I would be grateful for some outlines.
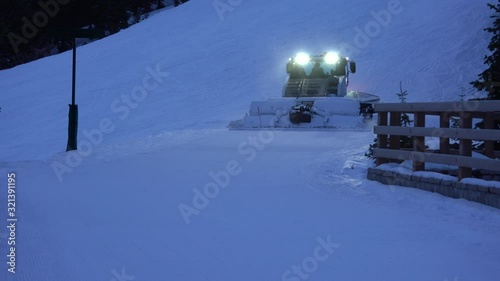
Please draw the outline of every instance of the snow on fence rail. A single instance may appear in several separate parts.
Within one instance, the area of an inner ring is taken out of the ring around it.
[[[374,127],[374,132],[377,136],[377,147],[373,151],[378,165],[399,160],[413,160],[413,171],[424,171],[426,162],[432,163],[454,165],[458,166],[458,180],[472,176],[472,168],[500,172],[500,160],[494,158],[500,151],[495,151],[495,142],[500,140],[500,130],[495,130],[495,121],[500,120],[500,101],[466,101],[464,102],[437,102],[407,103],[385,103],[375,104],[374,109],[378,114],[378,125]],[[484,141],[484,148],[482,152],[488,159],[472,158],[472,140]],[[439,137],[439,151],[426,150],[425,137]],[[414,127],[402,127],[400,123],[402,113],[414,114]],[[400,136],[407,136],[413,138],[413,149],[400,149]],[[439,128],[425,127],[426,116],[440,116]],[[484,129],[472,129],[473,123],[473,118],[484,119]],[[453,115],[460,118],[460,128],[450,128],[450,120]],[[458,139],[459,145],[458,153],[450,149],[450,138]]]

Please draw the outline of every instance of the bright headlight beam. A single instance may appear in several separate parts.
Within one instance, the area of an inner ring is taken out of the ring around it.
[[[298,53],[295,57],[295,62],[301,65],[304,65],[309,63],[310,61],[310,56],[308,54],[304,53]]]
[[[332,52],[328,52],[324,57],[324,59],[325,63],[329,64],[333,64],[337,63],[340,59],[339,55],[336,53]]]

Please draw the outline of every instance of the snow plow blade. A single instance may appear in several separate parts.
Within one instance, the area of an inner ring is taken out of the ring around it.
[[[276,99],[264,101],[255,101],[251,103],[249,112],[240,120],[232,121],[227,127],[231,129],[261,129],[265,128],[300,129],[326,129],[349,128],[360,128],[365,126],[366,120],[371,118],[362,112],[371,107],[371,105],[379,100],[377,96],[360,92],[350,92],[344,97],[297,98],[295,99]]]
[[[233,121],[227,126],[231,129],[258,129],[262,128],[321,129],[354,128],[364,127],[366,119],[371,119],[373,115],[373,103],[379,102],[379,97],[371,94],[355,91],[346,91],[349,84],[349,73],[356,73],[356,64],[346,57],[342,57],[335,53],[331,52],[320,55],[310,56],[304,53],[299,53],[288,61],[286,68],[289,78],[283,89],[282,98],[263,101],[256,101],[252,102],[248,113],[240,120]]]

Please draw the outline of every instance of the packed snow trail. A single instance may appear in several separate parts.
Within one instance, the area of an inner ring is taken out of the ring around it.
[[[128,29],[78,49],[77,103],[80,107],[79,152],[66,153],[67,114],[71,85],[71,52],[66,53],[0,72],[0,136],[0,185],[5,186],[7,173],[16,172],[18,213],[16,274],[7,273],[6,225],[0,227],[0,280],[28,281],[149,280],[455,280],[497,280],[500,275],[499,211],[482,205],[407,188],[387,186],[366,180],[366,167],[371,164],[362,156],[373,138],[371,131],[294,132],[276,131],[269,137],[257,131],[226,131],[228,122],[242,117],[252,101],[279,97],[286,77],[285,66],[287,58],[299,51],[318,53],[350,44],[358,48],[346,54],[357,61],[358,71],[351,79],[351,88],[380,95],[384,101],[395,101],[400,81],[409,92],[409,101],[435,101],[459,99],[456,94],[480,73],[488,39],[483,30],[489,23],[486,1],[399,1],[351,1],[301,0],[245,1],[220,17],[211,1],[191,1],[177,8],[162,12]],[[356,45],[357,32],[377,23],[374,15],[388,10],[393,4],[390,22],[379,21],[379,33]],[[207,185],[212,186],[231,172],[230,182],[209,200],[196,199]],[[6,188],[0,192],[0,202],[8,202]],[[191,215],[180,212],[185,203]],[[2,203],[0,215],[7,210]]]
[[[155,138],[145,147],[137,143],[129,148],[143,152],[135,155],[121,155],[103,162],[99,157],[89,156],[60,183],[47,162],[17,163],[8,170],[18,170],[19,225],[19,262],[17,275],[8,276],[5,270],[0,271],[3,280],[109,280],[122,271],[139,280],[294,280],[293,265],[303,266],[304,260],[313,255],[321,241],[332,243],[331,253],[323,249],[319,252],[324,261],[317,261],[317,268],[309,273],[311,280],[450,280],[496,280],[500,270],[496,265],[500,262],[498,237],[500,231],[498,210],[463,200],[457,200],[410,188],[390,187],[364,180],[368,161],[361,156],[366,149],[365,139],[371,136],[371,132],[257,132],[216,130],[206,131],[201,135],[191,132],[171,133],[168,138]],[[189,225],[178,208],[181,203],[194,208],[195,189],[203,193],[205,185],[218,182],[210,174],[219,174],[228,171],[229,162],[238,173],[228,179],[218,175],[221,188],[205,207],[196,210],[200,213],[188,215]]]

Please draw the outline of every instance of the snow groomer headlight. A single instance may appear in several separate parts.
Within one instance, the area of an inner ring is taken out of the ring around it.
[[[309,63],[311,59],[309,55],[305,53],[301,52],[302,53],[298,53],[295,57],[294,60],[297,64],[304,65],[308,64]]]
[[[333,52],[329,52],[325,54],[324,59],[325,63],[330,64],[336,64],[340,59],[339,55],[337,53]]]

